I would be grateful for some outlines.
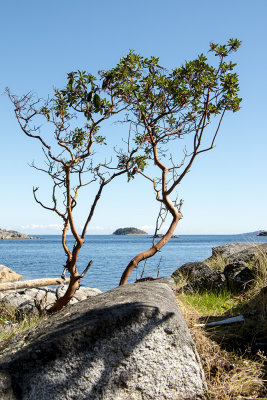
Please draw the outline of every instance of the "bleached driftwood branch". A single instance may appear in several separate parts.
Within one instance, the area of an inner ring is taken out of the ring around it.
[[[69,278],[65,280],[61,278],[44,278],[40,279],[29,280],[13,282],[8,282],[0,284],[0,291],[14,290],[26,288],[32,288],[44,286],[49,286],[58,285],[64,282],[64,284],[68,284],[70,280]]]
[[[229,324],[240,322],[242,322],[244,321],[244,317],[243,315],[239,315],[235,317],[228,318],[224,320],[212,322],[205,324],[196,324],[193,326],[200,327],[207,327],[220,325]]]

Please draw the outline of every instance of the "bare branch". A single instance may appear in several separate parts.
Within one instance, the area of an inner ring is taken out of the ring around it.
[[[92,261],[91,259],[87,266],[84,270],[80,276],[80,279],[82,279],[88,271],[93,263],[93,259]]]

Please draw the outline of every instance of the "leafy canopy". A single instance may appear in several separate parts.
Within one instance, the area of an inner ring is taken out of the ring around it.
[[[238,95],[239,90],[237,74],[233,71],[236,64],[226,61],[228,56],[239,48],[241,42],[236,39],[230,39],[226,45],[211,43],[209,51],[215,55],[218,59],[216,67],[209,63],[207,57],[201,54],[194,60],[186,62],[180,67],[169,72],[159,65],[159,59],[154,57],[144,58],[131,50],[127,56],[121,59],[119,64],[113,69],[101,73],[104,80],[103,86],[107,92],[111,92],[125,103],[129,112],[127,120],[136,126],[142,127],[142,132],[136,130],[135,143],[142,146],[144,154],[136,160],[137,166],[142,172],[147,163],[147,159],[151,158],[153,151],[153,144],[161,145],[192,132],[198,132],[211,122],[212,117],[223,114],[227,111],[239,111],[241,99]],[[123,159],[121,154],[120,162],[122,166],[127,158]]]

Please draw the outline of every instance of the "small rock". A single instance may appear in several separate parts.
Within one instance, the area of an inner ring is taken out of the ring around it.
[[[74,296],[75,298],[79,300],[80,299],[85,299],[92,296],[95,296],[102,293],[99,289],[95,288],[83,287],[82,285],[76,292]]]
[[[19,320],[23,319],[26,315],[39,315],[39,313],[34,302],[32,301],[27,301],[25,302],[20,304],[15,310],[16,316]]]
[[[46,301],[48,290],[47,288],[38,288],[40,289],[35,289],[36,291],[34,294],[34,298],[37,303],[39,304],[43,302],[44,301]]]
[[[23,303],[27,302],[32,301],[32,297],[25,294],[21,294],[14,292],[16,293],[12,293],[8,294],[3,298],[2,303],[7,307],[12,308],[16,308],[20,306]]]
[[[73,297],[70,301],[69,303],[70,305],[78,303],[79,301],[77,298]]]
[[[49,291],[47,293],[46,303],[45,307],[49,306],[47,305],[52,305],[56,300],[56,296],[55,292]]]

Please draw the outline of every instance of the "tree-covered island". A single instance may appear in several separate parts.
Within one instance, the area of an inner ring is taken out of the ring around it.
[[[113,232],[113,235],[147,235],[148,233],[142,230],[132,227],[129,227],[125,228],[120,228]]]

